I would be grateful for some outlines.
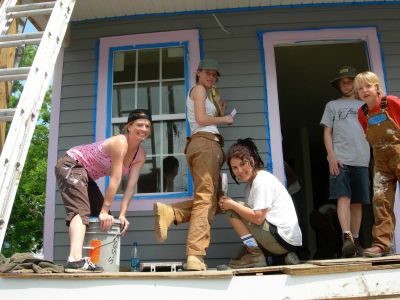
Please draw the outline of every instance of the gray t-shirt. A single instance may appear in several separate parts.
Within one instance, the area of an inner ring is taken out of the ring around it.
[[[361,166],[368,167],[370,156],[370,148],[358,119],[358,115],[357,112],[359,107],[362,106],[363,102],[355,99],[342,99],[332,100],[326,104],[325,109],[320,124],[333,129],[332,138],[334,151],[338,160],[345,165],[354,166]]]

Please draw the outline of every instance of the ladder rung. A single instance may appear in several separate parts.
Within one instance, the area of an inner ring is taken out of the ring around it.
[[[31,32],[33,33],[15,34],[1,35],[0,38],[0,42],[12,41],[26,39],[32,39],[41,38],[43,34],[43,32]]]
[[[30,67],[21,67],[19,68],[14,68],[0,69],[0,76],[13,75],[24,74],[28,74],[30,70]]]
[[[13,117],[15,113],[16,109],[12,108],[14,109],[0,109],[0,122],[7,122],[12,121]]]
[[[53,9],[53,8],[44,9],[40,9],[24,11],[17,12],[13,12],[7,13],[7,15],[9,18],[13,18],[28,17],[39,15],[50,15]]]
[[[21,74],[17,75],[12,75],[4,76],[0,76],[0,82],[9,81],[22,80],[26,80],[28,76],[28,74]]]
[[[46,2],[38,3],[24,4],[12,6],[7,8],[6,11],[7,13],[14,12],[26,11],[33,10],[41,9],[54,8],[55,2],[55,1],[51,2]]]
[[[41,38],[43,34],[43,32],[38,32],[40,33],[17,34],[8,35],[0,36],[0,48],[15,47],[17,47],[23,45],[36,45],[40,44]]]
[[[29,39],[27,40],[14,41],[6,42],[0,42],[0,48],[4,48],[17,47],[23,45],[36,45],[40,44],[41,39]]]
[[[7,81],[22,80],[26,79],[29,73],[30,69],[30,67],[22,67],[20,68],[14,68],[4,69],[0,69],[0,81]]]

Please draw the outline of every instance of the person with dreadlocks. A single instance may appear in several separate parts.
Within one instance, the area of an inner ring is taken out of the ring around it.
[[[272,256],[284,256],[285,264],[298,264],[299,260],[296,253],[302,244],[302,236],[293,202],[284,185],[272,174],[264,170],[264,164],[252,139],[238,139],[230,148],[227,153],[227,161],[230,172],[236,183],[239,181],[247,183],[246,196],[246,202],[237,202],[225,195],[219,198],[219,207],[228,215],[230,223],[243,242],[245,250],[241,257],[231,259],[229,267],[236,269],[241,268],[263,267],[267,265],[264,252]]]

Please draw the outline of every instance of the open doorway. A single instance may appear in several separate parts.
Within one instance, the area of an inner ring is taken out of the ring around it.
[[[325,29],[263,33],[263,43],[265,64],[267,103],[268,110],[267,119],[271,141],[270,145],[272,159],[273,173],[283,182],[287,181],[284,171],[284,159],[297,172],[302,189],[300,204],[297,208],[303,232],[306,237],[305,241],[310,251],[310,257],[314,257],[320,238],[310,224],[310,216],[313,211],[328,202],[329,193],[329,173],[325,147],[323,141],[323,128],[319,125],[326,103],[338,97],[338,93],[329,83],[335,76],[339,67],[343,65],[350,65],[361,71],[372,70],[384,79],[378,38],[375,28],[351,28],[347,29]],[[372,214],[370,206],[364,209],[363,223],[360,235],[365,240],[364,244],[368,245],[371,238]]]
[[[297,203],[299,218],[306,238],[314,232],[309,228],[310,214],[313,210],[329,203],[329,171],[323,139],[323,128],[319,125],[326,103],[340,96],[337,90],[332,87],[329,82],[335,77],[340,66],[345,65],[353,66],[361,72],[369,69],[368,58],[365,42],[361,41],[340,43],[315,43],[299,45],[275,46],[275,56],[281,127],[283,155],[284,159],[296,172],[302,187],[307,186],[307,190],[303,190],[302,195],[295,200],[304,203]],[[370,243],[371,221],[371,206],[364,207],[364,216],[361,234],[366,245]],[[329,258],[331,250],[333,258],[340,249],[338,246],[333,248],[319,251],[316,258]],[[317,234],[316,246],[309,246],[309,248],[318,248],[320,238]],[[338,245],[340,235],[340,231],[335,236]],[[337,230],[338,223],[332,222]],[[318,250],[313,250],[311,256]]]

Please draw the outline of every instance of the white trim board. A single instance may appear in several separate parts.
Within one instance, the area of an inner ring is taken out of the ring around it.
[[[58,147],[59,129],[60,105],[61,97],[61,89],[64,53],[64,48],[61,48],[56,63],[53,75],[51,110],[49,135],[48,154],[46,181],[45,217],[44,222],[43,243],[44,257],[49,260],[53,260],[54,240],[55,207],[56,181],[54,170],[57,160]]]
[[[84,279],[79,280],[79,276],[72,279],[40,279],[40,275],[35,278],[0,278],[0,294],[3,299],[29,300],[34,299],[50,299],[54,298],[58,300],[83,299],[92,299],[95,294],[96,300],[109,299],[118,295],[135,295],[140,298],[169,300],[189,299],[193,300],[216,299],[244,300],[248,298],[250,292],[254,295],[265,295],[260,299],[327,299],[338,298],[342,299],[378,297],[400,295],[400,269],[378,270],[340,273],[307,275],[288,275],[284,274],[268,275],[235,276],[231,278],[211,278],[203,277],[178,279],[180,278],[167,278],[147,277],[139,275],[131,278]]]

